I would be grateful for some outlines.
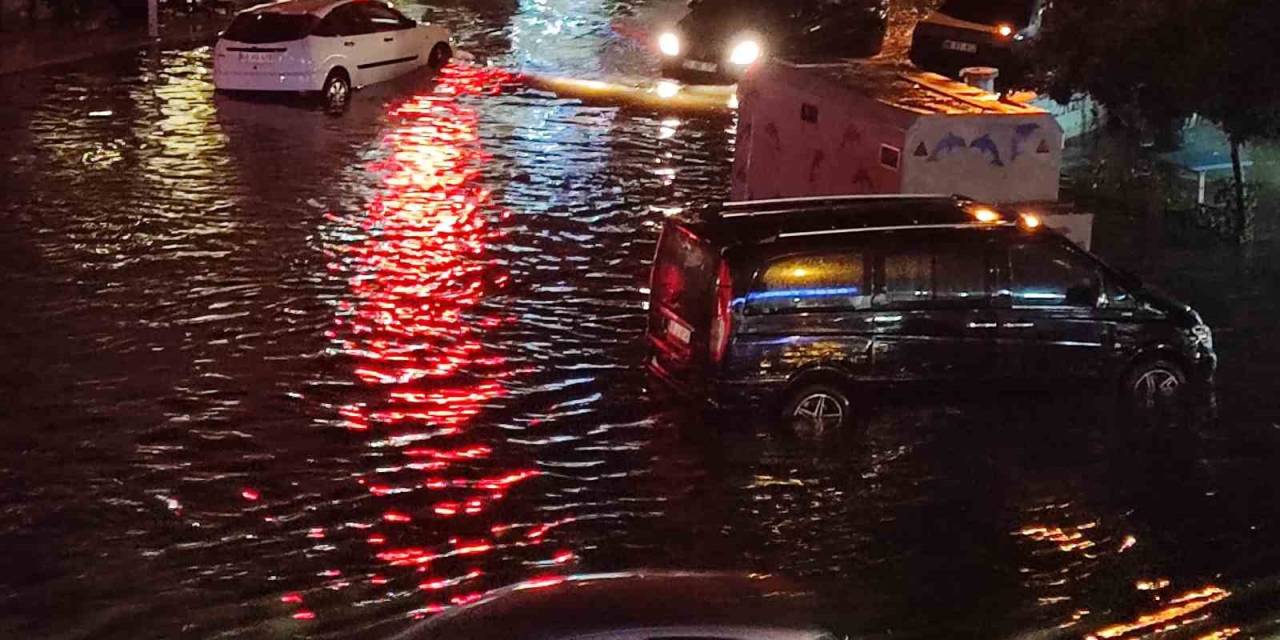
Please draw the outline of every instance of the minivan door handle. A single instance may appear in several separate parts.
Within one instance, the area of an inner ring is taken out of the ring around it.
[[[392,42],[394,41],[394,37],[384,37],[383,40],[385,42]]]
[[[1003,324],[1003,328],[1014,329],[1031,329],[1036,327],[1034,322],[1012,322]]]
[[[967,326],[970,329],[995,329],[999,327],[999,324],[996,322],[969,322]]]
[[[351,47],[355,46],[355,42],[353,41],[345,41],[344,40],[343,45],[347,47]]]

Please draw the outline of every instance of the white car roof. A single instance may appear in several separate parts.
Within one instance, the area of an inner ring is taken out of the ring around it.
[[[245,10],[244,13],[274,13],[300,15],[309,14],[322,17],[337,6],[351,2],[353,0],[278,0],[280,1],[258,5]]]

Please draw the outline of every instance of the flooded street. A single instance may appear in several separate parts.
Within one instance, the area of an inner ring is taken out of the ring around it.
[[[1280,380],[1279,277],[1267,259],[1176,247],[1137,259],[1123,241],[1098,245],[1199,307],[1217,333],[1222,360],[1217,415],[1145,449],[1117,443],[1111,418],[1078,397],[925,398],[874,408],[867,440],[819,451],[781,438],[766,424],[705,416],[650,395],[643,367],[648,271],[663,218],[728,195],[735,117],[727,107],[674,112],[556,95],[525,80],[519,71],[630,85],[657,72],[644,35],[673,3],[468,0],[433,13],[479,61],[368,88],[337,118],[291,101],[234,99],[213,94],[208,47],[130,53],[0,79],[0,269],[7,311],[0,320],[0,488],[0,636],[64,638],[377,638],[513,581],[578,572],[650,567],[776,572],[803,578],[829,599],[832,627],[858,636],[1131,638],[1157,633],[1213,638],[1274,633],[1280,613]]]

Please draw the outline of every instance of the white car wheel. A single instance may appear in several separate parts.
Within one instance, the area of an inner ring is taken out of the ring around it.
[[[321,96],[325,107],[332,109],[341,109],[346,107],[350,101],[351,91],[351,85],[350,80],[346,72],[340,69],[336,69],[329,74],[324,84]]]
[[[452,57],[452,48],[446,43],[440,42],[433,47],[429,55],[428,62],[428,66],[434,70],[438,70],[445,66]]]

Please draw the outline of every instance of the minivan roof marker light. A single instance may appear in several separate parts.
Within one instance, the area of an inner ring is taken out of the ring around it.
[[[1002,221],[1001,215],[993,209],[986,207],[980,207],[972,210],[972,215],[978,222],[986,224],[994,224]]]

